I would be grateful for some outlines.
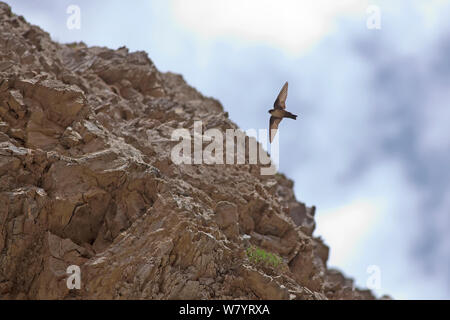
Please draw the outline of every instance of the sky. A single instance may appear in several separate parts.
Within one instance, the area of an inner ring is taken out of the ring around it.
[[[397,299],[450,299],[450,192],[450,89],[450,1],[434,0],[341,0],[294,1],[206,0],[132,1],[87,1],[75,0],[49,1],[7,0],[14,12],[47,31],[54,40],[61,42],[83,41],[87,44],[117,48],[126,45],[131,51],[145,50],[159,70],[179,73],[203,94],[219,99],[232,120],[243,129],[264,128],[268,125],[268,110],[285,81],[289,81],[288,110],[299,115],[297,121],[283,120],[278,131],[280,147],[279,170],[295,181],[294,190],[298,200],[316,206],[316,236],[321,236],[331,248],[329,266],[336,267],[355,279],[357,286],[366,287],[374,266],[379,270],[380,286],[373,289],[377,295],[388,294]],[[66,22],[73,12],[66,12],[71,4],[80,8],[80,29],[69,29]]]

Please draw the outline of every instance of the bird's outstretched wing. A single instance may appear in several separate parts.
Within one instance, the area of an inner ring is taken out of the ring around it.
[[[275,102],[274,103],[274,108],[277,109],[285,109],[286,107],[285,102],[287,97],[288,89],[288,82],[286,82],[282,88]]]
[[[270,117],[269,132],[270,138],[270,142],[271,144],[277,132],[280,121],[281,123],[282,118],[272,116]]]

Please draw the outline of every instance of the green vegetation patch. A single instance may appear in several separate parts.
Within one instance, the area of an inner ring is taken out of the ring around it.
[[[250,262],[256,265],[261,265],[261,264],[265,266],[276,268],[282,264],[283,262],[282,258],[277,255],[255,246],[250,246],[250,247],[246,249],[246,254]]]

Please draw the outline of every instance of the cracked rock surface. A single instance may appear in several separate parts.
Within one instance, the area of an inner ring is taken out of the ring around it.
[[[8,5],[0,2],[0,299],[374,299],[370,291],[353,288],[353,282],[338,271],[327,268],[328,248],[321,239],[313,236],[315,207],[308,207],[295,199],[292,181],[281,174],[261,176],[259,165],[175,165],[171,160],[171,132],[177,128],[193,130],[194,120],[203,120],[204,128],[237,129],[218,101],[204,96],[187,84],[180,75],[159,72],[145,52],[129,52],[125,47],[115,50],[99,47],[88,47],[82,43],[62,44],[53,42],[47,33],[13,13]],[[245,253],[251,245],[281,257],[282,263],[276,267],[255,263]],[[67,270],[71,264],[81,268],[81,289],[67,289]]]

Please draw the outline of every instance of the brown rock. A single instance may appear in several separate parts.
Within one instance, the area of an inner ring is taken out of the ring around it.
[[[84,43],[62,44],[52,42],[48,34],[12,13],[8,5],[0,2],[0,294],[2,299],[327,299],[372,299],[370,291],[353,288],[353,282],[338,272],[325,268],[329,249],[321,240],[313,237],[315,207],[310,208],[294,199],[293,182],[280,173],[270,177],[260,176],[259,165],[175,165],[171,160],[171,135],[174,129],[183,127],[192,131],[194,120],[203,120],[205,129],[238,129],[216,99],[206,97],[187,84],[180,75],[159,72],[144,52],[130,52],[124,47],[114,50],[98,47],[87,47]],[[273,271],[250,262],[246,254],[248,246],[255,246],[280,256],[284,267]],[[69,290],[66,285],[67,269],[72,264],[81,268],[82,286],[80,290]]]

